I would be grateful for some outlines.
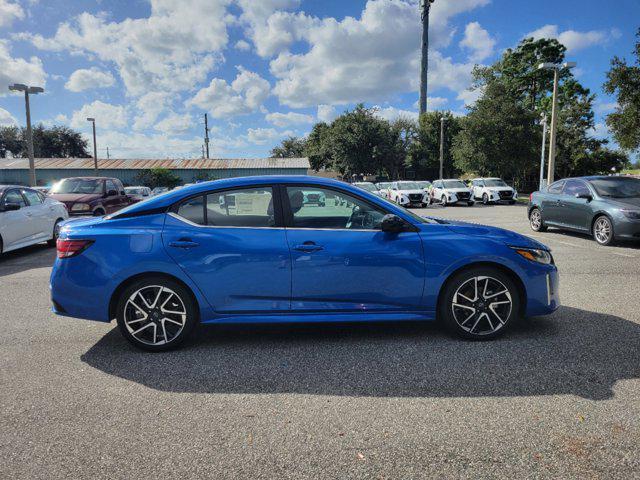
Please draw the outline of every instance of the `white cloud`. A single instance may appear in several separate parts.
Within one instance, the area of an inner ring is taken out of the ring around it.
[[[278,79],[274,91],[281,103],[295,108],[323,104],[345,104],[360,101],[384,101],[393,93],[416,91],[418,87],[419,43],[421,28],[417,15],[415,2],[399,0],[373,0],[368,2],[359,19],[348,17],[340,21],[332,18],[308,22],[308,17],[303,17],[280,11],[279,16],[288,16],[290,21],[305,22],[305,28],[285,30],[281,35],[298,35],[310,46],[306,53],[291,53],[285,50],[270,62],[271,73]],[[458,91],[468,88],[473,63],[457,64],[450,58],[445,58],[437,51],[432,51],[430,59],[430,88],[435,89],[443,87]],[[432,13],[433,29],[431,36],[432,46],[447,44],[453,30],[448,25],[449,18],[454,14],[488,3],[488,0],[466,0],[458,2],[435,2]]]
[[[567,48],[568,53],[572,53],[596,45],[606,43],[620,36],[620,32],[614,28],[609,31],[599,30],[594,30],[582,32],[571,30],[560,32],[558,25],[551,25],[549,24],[527,34],[525,37],[531,37],[535,39],[550,38],[556,39]]]
[[[377,110],[376,115],[379,117],[389,121],[393,121],[401,117],[409,118],[414,120],[418,120],[418,112],[416,111],[400,109],[392,106],[386,107],[384,108],[376,106]]]
[[[610,134],[608,127],[603,123],[596,123],[593,128],[593,133],[595,138],[600,139],[604,139],[609,138]]]
[[[205,110],[209,110],[214,118],[226,118],[249,113],[257,110],[268,96],[270,91],[270,86],[269,82],[256,73],[247,70],[242,67],[238,67],[238,74],[231,84],[220,78],[214,78],[208,87],[201,89],[192,99],[188,101],[186,105],[195,105]]]
[[[594,106],[594,110],[598,113],[604,114],[612,112],[616,110],[619,106],[618,102],[607,102],[597,101]]]
[[[193,119],[190,114],[186,113],[181,115],[179,114],[173,113],[162,120],[155,125],[155,129],[166,134],[182,134],[189,130],[194,124]]]
[[[317,106],[317,117],[320,122],[324,122],[329,123],[331,122],[339,115],[335,107],[331,105],[326,105],[322,104]]]
[[[279,132],[272,128],[255,128],[257,129],[248,128],[246,138],[250,143],[259,145],[263,145],[269,142],[273,142],[274,140],[278,140],[282,138],[294,135],[294,132],[289,130],[283,132]]]
[[[125,133],[107,130],[98,132],[98,149],[104,149],[109,146],[112,158],[196,158],[200,156],[202,140],[197,137],[186,139],[177,138],[165,134],[161,134]],[[90,143],[92,141],[87,137]]]
[[[73,92],[80,92],[88,89],[109,87],[115,84],[115,79],[110,72],[101,70],[95,67],[92,67],[88,69],[79,69],[75,71],[70,75],[69,79],[65,85],[65,88]]]
[[[251,48],[250,44],[246,41],[244,40],[240,40],[236,42],[234,46],[237,50],[242,51],[249,51]]]
[[[472,22],[466,25],[464,39],[460,42],[460,47],[470,50],[470,54],[469,57],[471,61],[480,62],[491,56],[493,53],[496,42],[496,40],[491,37],[487,30],[483,29],[478,22]]]
[[[280,127],[284,127],[293,125],[308,124],[313,123],[314,117],[310,115],[293,112],[283,113],[278,112],[274,112],[266,115],[265,117],[268,122],[276,126]]]
[[[11,113],[6,110],[2,108],[0,108],[0,126],[4,126],[15,125],[17,124],[17,120],[13,117]]]
[[[483,88],[479,87],[481,88],[463,90],[458,94],[457,99],[463,101],[464,106],[468,107],[473,106],[482,95],[483,93]]]
[[[111,129],[117,129],[126,127],[128,122],[125,107],[106,103],[97,100],[89,104],[86,104],[78,110],[73,113],[70,124],[73,128],[80,129],[84,129],[88,127],[89,123],[86,118],[91,117],[96,119],[96,128],[108,130]]]
[[[231,0],[151,0],[151,15],[147,18],[128,18],[120,22],[109,22],[104,14],[94,15],[85,12],[76,17],[73,21],[60,24],[53,38],[45,38],[39,35],[21,34],[16,37],[29,40],[38,48],[45,50],[68,51],[96,57],[103,61],[115,63],[128,93],[134,95],[141,95],[150,90],[177,92],[192,89],[194,84],[201,82],[222,58],[221,52],[228,42],[226,27],[229,20],[226,9]]]
[[[9,0],[0,0],[0,27],[10,26],[14,20],[20,20],[24,19],[25,15],[24,11],[20,5]]]
[[[142,130],[153,125],[162,112],[163,112],[168,108],[169,100],[169,95],[164,92],[149,92],[138,99],[136,103],[136,110],[138,113],[134,120],[133,128],[136,130]]]
[[[36,86],[45,87],[47,76],[43,68],[42,61],[37,57],[32,57],[28,60],[21,58],[13,58],[10,52],[9,43],[4,40],[0,40],[0,96],[4,96],[9,93],[8,86],[14,83],[23,83],[32,86]]]

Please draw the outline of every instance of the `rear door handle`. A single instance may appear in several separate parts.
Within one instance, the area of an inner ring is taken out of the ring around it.
[[[188,249],[193,248],[199,246],[199,244],[190,240],[186,239],[179,239],[181,240],[169,242],[169,246],[171,247],[184,249]]]
[[[314,243],[310,243],[304,242],[306,243],[299,245],[294,246],[294,250],[308,253],[323,250],[324,247],[317,245]]]

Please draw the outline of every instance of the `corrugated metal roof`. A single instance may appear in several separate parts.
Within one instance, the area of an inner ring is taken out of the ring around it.
[[[261,158],[255,159],[239,158],[237,159],[109,159],[98,159],[99,169],[142,169],[157,168],[180,169],[277,169],[287,168],[310,169],[308,158]],[[36,169],[92,169],[95,164],[92,158],[83,159],[79,158],[39,158],[34,160]],[[0,159],[0,169],[29,169],[28,159],[13,159]]]

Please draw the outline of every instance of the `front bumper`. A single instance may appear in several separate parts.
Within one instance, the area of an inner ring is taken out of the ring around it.
[[[557,269],[554,265],[550,265],[544,270],[542,270],[534,276],[529,278],[526,285],[527,295],[527,302],[525,310],[526,317],[545,315],[552,313],[560,307],[559,284],[559,277]]]
[[[614,220],[613,226],[615,238],[623,240],[633,240],[640,241],[640,220],[635,220],[624,217]]]

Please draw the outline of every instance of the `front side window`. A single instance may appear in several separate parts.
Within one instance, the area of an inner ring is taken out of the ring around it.
[[[561,193],[564,185],[565,181],[562,180],[554,183],[548,187],[548,192],[553,194],[557,194]]]
[[[581,195],[586,195],[590,194],[590,193],[586,185],[582,182],[574,180],[568,180],[565,184],[563,192],[566,195],[572,196]]]
[[[21,207],[25,207],[26,205],[25,201],[22,195],[19,190],[14,189],[7,192],[4,199],[3,204],[17,204],[21,206]]]
[[[118,191],[115,184],[111,180],[107,180],[106,183],[106,192],[116,191],[116,192]]]
[[[300,228],[335,229],[367,230],[379,229],[383,218],[387,212],[360,199],[344,192],[330,189],[299,186],[301,187],[287,187],[287,194],[293,218],[293,227]],[[320,204],[313,199],[317,198],[323,199]]]
[[[39,194],[35,191],[31,190],[26,190],[26,189],[22,191],[24,195],[27,199],[28,203],[32,206],[42,204],[42,199]]]

